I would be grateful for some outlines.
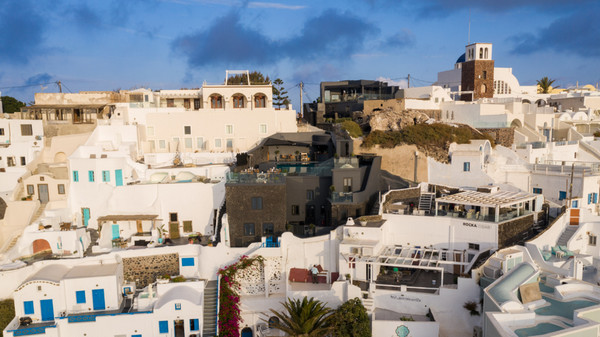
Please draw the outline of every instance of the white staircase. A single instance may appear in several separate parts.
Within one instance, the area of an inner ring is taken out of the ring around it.
[[[559,238],[557,242],[557,245],[562,246],[566,246],[569,240],[577,230],[579,226],[568,226],[563,232]]]
[[[426,211],[428,212],[431,210],[433,202],[435,199],[435,193],[427,192],[423,192],[425,193],[421,193],[419,199],[418,210],[422,211]]]

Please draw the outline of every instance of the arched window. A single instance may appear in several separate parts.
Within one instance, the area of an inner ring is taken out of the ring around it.
[[[479,58],[482,59],[483,57],[483,48],[480,48],[479,54]]]
[[[244,96],[240,94],[237,94],[233,96],[233,108],[244,108]]]
[[[278,317],[274,316],[273,316],[269,318],[268,323],[269,328],[275,328],[280,321]]]
[[[451,114],[451,119],[454,120],[454,111],[452,111]]]
[[[263,94],[256,94],[254,97],[254,102],[255,108],[265,108],[266,106],[266,96]]]
[[[449,111],[446,111],[446,119],[449,119]]]
[[[482,84],[481,87],[481,92],[482,94],[486,93],[487,89],[487,88],[486,84]]]
[[[222,96],[218,95],[212,95],[211,97],[210,95],[211,107],[211,108],[216,109],[223,108],[223,101]]]
[[[488,49],[486,46],[485,51],[485,59],[488,59]]]

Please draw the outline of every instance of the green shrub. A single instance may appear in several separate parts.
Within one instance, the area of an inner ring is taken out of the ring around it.
[[[355,122],[350,120],[347,120],[342,122],[342,129],[346,131],[350,134],[351,137],[356,138],[361,137],[363,134],[362,130],[359,125]]]
[[[12,320],[15,317],[14,302],[12,299],[6,299],[8,300],[4,300],[0,301],[0,336],[3,336],[2,332],[4,329]]]

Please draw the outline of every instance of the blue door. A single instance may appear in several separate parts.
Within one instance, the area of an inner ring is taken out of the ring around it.
[[[122,170],[120,169],[116,170],[115,171],[115,176],[116,186],[121,186],[123,185],[123,181]]]
[[[52,299],[45,299],[47,300],[42,300],[40,301],[41,313],[41,320],[44,321],[49,321],[54,320],[53,303]]]
[[[242,329],[241,333],[241,337],[253,337],[253,332],[251,328],[247,327],[243,329]]]
[[[84,227],[87,227],[88,225],[89,220],[90,216],[90,212],[89,208],[82,208],[83,216]]]
[[[105,301],[104,290],[102,289],[94,289],[92,291],[93,309],[96,310],[104,310],[105,308]]]
[[[113,224],[112,227],[112,239],[115,239],[120,237],[120,233],[119,226],[118,224]]]

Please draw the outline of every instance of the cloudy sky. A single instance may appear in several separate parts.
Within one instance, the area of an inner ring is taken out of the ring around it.
[[[61,80],[64,91],[128,89],[142,86],[156,89],[199,88],[203,82],[222,83],[226,69],[258,70],[271,77],[283,79],[293,101],[297,103],[299,94],[297,83],[304,81],[309,101],[318,98],[318,82],[351,79],[388,79],[401,83],[411,73],[411,85],[424,86],[436,80],[437,72],[450,69],[468,42],[468,23],[471,16],[471,42],[490,42],[494,44],[493,55],[498,67],[511,67],[522,85],[530,85],[543,76],[554,78],[561,87],[600,82],[600,0],[419,0],[282,0],[278,1],[198,0],[119,0],[94,1],[74,0],[3,0],[0,9],[0,91],[30,103],[35,92],[53,92],[58,90],[55,84],[37,85]]]

